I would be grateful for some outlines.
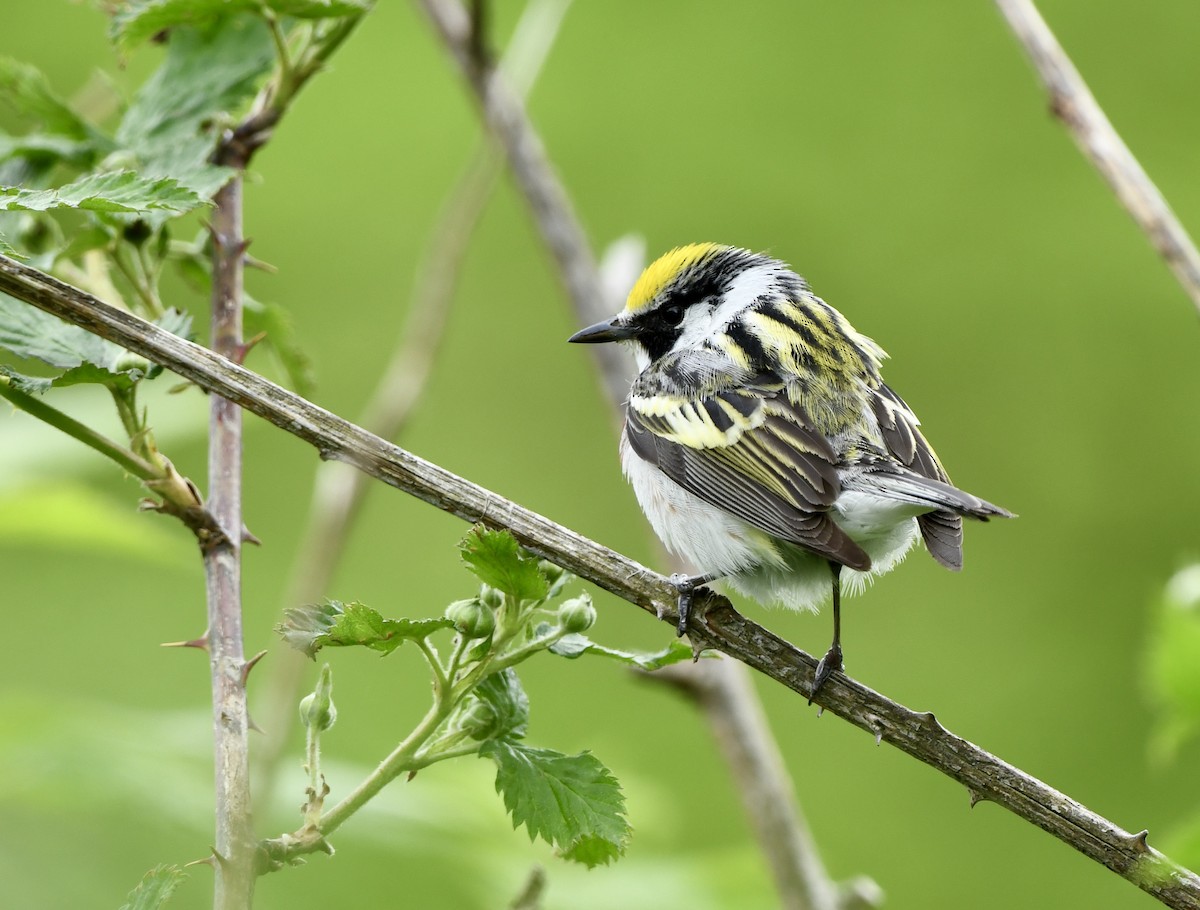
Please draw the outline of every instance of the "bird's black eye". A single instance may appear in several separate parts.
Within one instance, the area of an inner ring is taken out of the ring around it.
[[[680,325],[683,320],[684,314],[684,308],[677,304],[672,304],[662,308],[659,314],[660,318],[664,324],[673,327]]]

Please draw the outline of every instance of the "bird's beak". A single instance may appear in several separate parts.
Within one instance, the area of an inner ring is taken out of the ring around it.
[[[637,335],[637,329],[633,326],[622,322],[619,315],[609,320],[600,322],[581,330],[573,335],[567,340],[571,343],[600,343],[629,340]]]

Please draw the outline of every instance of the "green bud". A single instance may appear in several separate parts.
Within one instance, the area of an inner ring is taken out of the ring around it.
[[[454,726],[468,735],[473,739],[480,741],[487,739],[495,733],[497,728],[497,717],[495,709],[489,704],[477,698],[471,698],[460,708]]]
[[[301,721],[305,727],[322,732],[329,730],[337,720],[337,711],[332,699],[332,667],[328,664],[324,664],[315,691],[304,697],[300,703],[299,709]]]
[[[135,371],[140,372],[143,376],[149,373],[152,367],[151,362],[141,355],[130,351],[126,351],[118,356],[114,364],[114,372],[118,373]]]
[[[580,597],[564,602],[558,612],[558,620],[560,627],[570,633],[582,633],[591,627],[596,621],[597,613],[588,594],[584,593]]]
[[[479,599],[484,605],[493,610],[497,610],[501,608],[503,604],[503,593],[487,584],[482,584]]]
[[[447,607],[444,615],[453,623],[456,630],[468,639],[481,639],[491,635],[495,628],[495,617],[493,611],[484,605],[478,597],[454,602]]]
[[[145,241],[149,239],[152,233],[152,229],[148,223],[140,219],[138,219],[127,224],[122,231],[122,235],[125,240],[135,246],[141,246]]]

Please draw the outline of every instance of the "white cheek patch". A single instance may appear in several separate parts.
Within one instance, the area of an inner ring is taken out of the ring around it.
[[[721,334],[731,322],[759,298],[773,293],[780,268],[769,264],[755,265],[738,274],[732,281],[723,298],[715,306],[708,303],[693,306],[688,309],[680,329],[680,335],[672,350],[700,347],[705,341]]]

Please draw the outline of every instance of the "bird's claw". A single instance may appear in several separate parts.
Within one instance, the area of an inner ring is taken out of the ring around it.
[[[678,594],[677,609],[677,636],[681,637],[686,633],[691,614],[693,595],[697,587],[702,586],[706,579],[679,573],[670,576],[670,580],[677,590]]]
[[[830,676],[835,672],[841,672],[844,666],[842,650],[839,644],[835,643],[820,660],[815,671],[813,684],[808,701],[808,705],[812,704],[813,699]]]

